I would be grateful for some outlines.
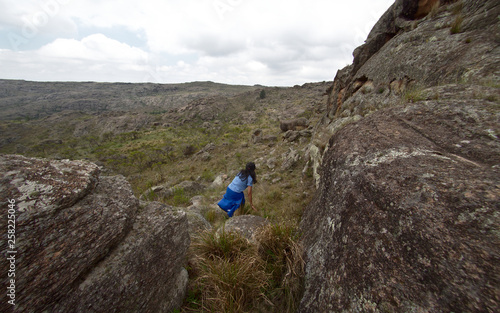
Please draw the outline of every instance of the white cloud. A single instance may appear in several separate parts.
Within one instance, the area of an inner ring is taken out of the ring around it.
[[[37,51],[40,56],[67,59],[77,59],[101,62],[124,63],[137,63],[146,60],[148,56],[147,53],[139,49],[106,37],[101,34],[95,34],[84,38],[80,41],[72,39],[58,39],[51,43],[41,48]]]
[[[336,70],[352,61],[351,53],[366,37],[372,26],[394,0],[361,0],[343,1],[321,0],[153,0],[81,0],[28,0],[22,1],[0,0],[0,5],[6,9],[0,13],[0,29],[14,29],[17,37],[33,43],[37,36],[47,36],[52,39],[32,51],[23,51],[23,44],[18,44],[19,49],[13,49],[11,43],[0,45],[10,51],[0,51],[0,78],[14,78],[57,80],[141,81],[172,82],[207,80],[230,83],[281,85],[290,85],[333,78]],[[136,38],[110,38],[109,29],[125,29]],[[79,29],[97,29],[95,34],[83,38],[78,37]],[[28,37],[25,33],[30,26],[30,20],[36,31]],[[144,40],[144,46],[134,47],[138,37]],[[34,65],[29,58],[40,62]]]
[[[19,79],[48,80],[85,80],[108,81],[140,81],[147,69],[148,53],[139,49],[106,37],[100,33],[83,38],[79,41],[74,39],[59,39],[34,51],[15,52],[10,50],[0,50],[0,64],[2,64],[2,78]]]
[[[0,6],[2,9],[0,12],[0,28],[10,28],[15,29],[16,35],[24,37],[26,39],[30,39],[42,33],[46,34],[65,35],[74,34],[77,29],[76,24],[72,21],[70,17],[64,14],[64,7],[67,2],[73,0],[47,0],[43,1],[27,0],[22,1],[8,0],[0,0]]]

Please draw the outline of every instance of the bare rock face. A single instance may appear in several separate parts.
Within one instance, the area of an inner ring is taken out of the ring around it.
[[[137,312],[156,311],[161,308],[171,310],[182,301],[182,292],[175,297],[172,286],[181,286],[185,275],[181,264],[190,241],[187,231],[187,220],[184,214],[148,207],[140,212],[138,200],[134,196],[127,181],[121,176],[108,177],[99,175],[99,168],[93,163],[81,161],[61,161],[27,158],[20,156],[0,156],[0,197],[3,207],[7,207],[7,200],[15,200],[16,216],[15,266],[16,312]],[[2,231],[2,255],[8,255],[12,248],[7,246],[6,233]],[[4,292],[0,301],[0,310],[6,312],[10,309]],[[9,265],[2,261],[0,270],[6,274]],[[7,230],[7,219],[1,219],[0,228]]]
[[[353,64],[339,71],[332,87],[329,100],[330,116],[347,116],[353,114],[365,114],[385,106],[397,104],[400,94],[415,84],[426,87],[459,81],[473,83],[496,79],[500,61],[498,46],[500,35],[498,28],[500,9],[498,2],[493,0],[477,1],[472,0],[454,1],[441,1],[441,7],[436,7],[434,14],[427,8],[436,5],[435,1],[409,0],[397,0],[378,21],[370,33],[365,44],[355,49]],[[365,103],[364,98],[377,98],[377,103]]]
[[[304,213],[302,223],[306,264],[305,291],[298,312],[500,312],[500,250],[500,172],[500,119],[498,79],[500,60],[499,40],[500,8],[498,1],[396,0],[375,25],[364,44],[355,50],[353,64],[339,71],[329,92],[326,114],[316,127],[308,152],[319,192]]]
[[[469,99],[460,100],[444,99],[428,101],[382,110],[351,124],[340,130],[331,138],[321,171],[321,179],[317,196],[305,211],[301,224],[306,254],[306,286],[299,312],[499,312],[500,261],[500,112],[498,104],[487,100]]]

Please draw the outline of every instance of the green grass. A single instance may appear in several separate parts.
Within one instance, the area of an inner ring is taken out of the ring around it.
[[[216,176],[212,170],[205,168],[202,173],[201,176],[202,179],[207,182],[212,182],[215,178]]]
[[[184,206],[190,203],[190,199],[189,197],[183,188],[174,188],[172,199],[172,205],[175,206]]]

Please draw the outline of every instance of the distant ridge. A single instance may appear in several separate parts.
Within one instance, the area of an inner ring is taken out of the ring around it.
[[[108,111],[129,111],[146,112],[179,108],[196,99],[217,95],[232,96],[245,92],[255,90],[263,87],[236,85],[231,85],[206,81],[170,84],[144,83],[120,83],[82,82],[40,82],[20,80],[10,80],[0,79],[0,120],[27,119],[35,119],[49,116],[55,113],[69,110],[91,113],[100,113]]]

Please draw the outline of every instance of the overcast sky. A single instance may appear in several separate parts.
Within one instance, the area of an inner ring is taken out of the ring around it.
[[[82,81],[175,83],[197,81],[210,81],[232,84],[286,86],[334,79],[337,70],[352,62],[352,51],[364,41],[373,25],[395,0],[0,0],[0,78],[45,81]]]

